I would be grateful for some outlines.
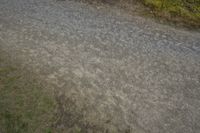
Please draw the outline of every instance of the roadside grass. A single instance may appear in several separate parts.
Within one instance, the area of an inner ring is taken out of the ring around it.
[[[12,65],[8,63],[8,62],[1,58],[3,56],[0,56],[0,132],[3,133],[51,133],[52,130],[51,127],[53,120],[53,113],[55,106],[54,100],[52,95],[46,91],[44,89],[33,77],[32,75],[19,68]]]
[[[178,24],[184,23],[191,26],[195,26],[200,27],[200,0],[145,0],[143,1],[144,5],[145,5],[150,8],[153,14],[158,17],[164,18],[170,21],[176,22]]]
[[[80,0],[82,1],[92,3],[101,3],[105,4],[114,5],[124,9],[128,9],[130,11],[134,14],[139,14],[143,16],[150,17],[152,17],[161,22],[167,23],[170,24],[174,24],[179,27],[185,27],[194,29],[195,28],[200,28],[200,0]]]

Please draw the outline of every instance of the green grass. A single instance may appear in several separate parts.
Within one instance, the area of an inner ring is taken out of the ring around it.
[[[200,0],[144,0],[144,4],[149,7],[151,8],[155,15],[166,18],[172,21],[183,22],[193,25],[195,25],[200,26]]]
[[[130,9],[134,6],[138,8],[136,9],[133,8],[133,11],[135,14],[136,12],[141,13],[141,15],[157,18],[155,19],[160,20],[163,22],[167,22],[176,24],[178,26],[182,26],[190,28],[200,28],[200,0],[82,0],[85,1],[94,2],[94,1],[106,3],[112,3],[124,8]]]
[[[55,106],[54,99],[53,101],[53,96],[49,93],[35,80],[31,74],[21,70],[20,68],[14,67],[12,66],[0,57],[0,132],[5,133],[51,133],[51,127],[53,120],[53,113]]]

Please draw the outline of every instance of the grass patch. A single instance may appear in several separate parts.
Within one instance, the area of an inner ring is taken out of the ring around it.
[[[100,3],[119,6],[120,8],[127,9],[133,13],[156,18],[157,20],[161,20],[162,22],[166,22],[169,24],[174,24],[179,27],[185,27],[194,29],[195,28],[200,28],[200,0],[80,0],[82,1],[92,3]]]
[[[182,23],[181,22],[194,26],[200,26],[200,0],[144,0],[144,4],[149,7],[150,7],[154,14],[154,15],[165,18],[171,21],[178,22]]]
[[[12,66],[0,57],[0,132],[5,133],[51,133],[51,127],[53,120],[53,113],[55,106],[54,100],[52,95],[46,92],[37,81],[33,79],[33,76],[23,70],[23,71],[19,68]]]

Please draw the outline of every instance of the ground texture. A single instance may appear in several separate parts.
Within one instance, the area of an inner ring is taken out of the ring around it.
[[[21,68],[25,68],[32,73],[33,73],[45,84],[47,89],[54,92],[57,105],[55,113],[56,119],[52,125],[54,132],[97,132],[144,133],[200,133],[200,33],[196,32],[179,30],[166,26],[160,25],[151,21],[137,16],[133,16],[116,8],[92,5],[90,5],[76,1],[36,0],[0,0],[0,50],[9,55],[9,59],[19,63]]]

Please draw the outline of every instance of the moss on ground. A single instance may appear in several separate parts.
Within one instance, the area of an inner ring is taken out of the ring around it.
[[[163,17],[170,20],[171,21],[181,22],[189,24],[195,26],[200,26],[200,0],[144,0],[144,4],[152,9],[153,12],[156,16]]]
[[[51,125],[53,121],[53,113],[55,106],[54,100],[52,95],[46,92],[42,86],[35,80],[31,74],[24,71],[17,67],[11,65],[0,56],[0,132],[5,133],[42,133],[51,133]]]

